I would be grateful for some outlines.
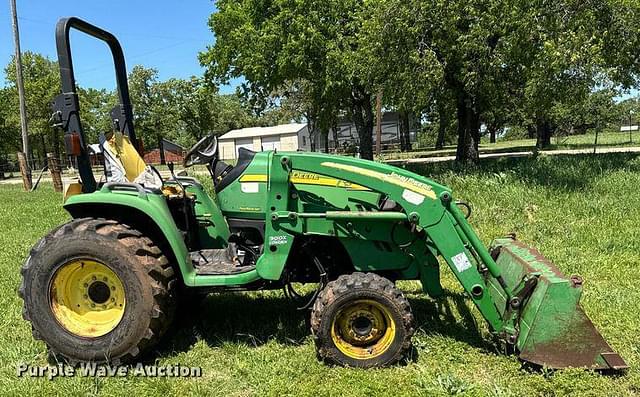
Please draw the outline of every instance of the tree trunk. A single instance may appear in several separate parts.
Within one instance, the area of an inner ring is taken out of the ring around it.
[[[163,142],[163,138],[161,134],[158,134],[157,136],[158,144],[160,159],[160,163],[161,165],[165,165],[166,164],[164,148]]]
[[[492,124],[488,126],[488,127],[490,138],[490,143],[496,143],[496,136],[498,128],[494,125]]]
[[[375,119],[371,101],[371,95],[365,91],[362,87],[354,87],[352,91],[351,104],[351,116],[356,128],[359,138],[359,152],[362,159],[373,160],[373,151],[372,138]]]
[[[334,153],[337,152],[338,146],[339,148],[338,135],[338,128],[337,126],[333,126],[331,130],[332,130],[334,145]]]
[[[479,155],[478,148],[480,136],[480,120],[478,112],[473,107],[470,99],[466,94],[461,94],[457,102],[458,134],[458,141],[456,157],[456,161],[460,163],[474,165],[479,162]]]
[[[315,132],[316,126],[314,120],[313,122],[313,117],[309,115],[307,115],[307,124],[309,135],[309,139],[310,151],[315,153],[316,149],[316,141],[315,143],[316,130]]]
[[[439,122],[438,133],[435,149],[438,150],[442,150],[444,146],[445,142],[447,128],[449,125],[449,116],[446,108],[443,104],[439,104],[438,107]]]
[[[329,131],[327,130],[328,131],[323,131],[322,134],[321,134],[324,140],[324,143],[325,153],[329,153]]]
[[[479,160],[479,146],[481,139],[481,128],[482,122],[480,117],[480,113],[474,109],[472,109],[472,126],[471,133],[473,140],[474,148],[477,155],[477,159]]]
[[[59,160],[61,159],[60,150],[60,136],[59,129],[57,128],[53,128],[51,134],[51,143],[54,157]]]
[[[403,110],[399,112],[399,130],[401,151],[405,152],[406,151],[410,151],[411,149],[410,135],[409,112]]]
[[[551,145],[551,140],[552,130],[550,125],[546,118],[542,117],[537,117],[536,122],[536,130],[537,134],[536,149],[545,149]]]
[[[527,128],[527,135],[528,139],[534,139],[536,136],[536,127],[532,125],[528,125]]]
[[[40,133],[41,152],[39,159],[38,157],[39,162],[41,159],[42,163],[38,165],[40,166],[37,168],[42,168],[43,166],[47,164],[47,148],[45,136],[45,133]]]

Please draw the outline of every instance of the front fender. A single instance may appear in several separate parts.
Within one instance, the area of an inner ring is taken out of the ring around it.
[[[73,218],[88,217],[98,217],[114,219],[131,225],[155,240],[157,244],[164,242],[164,247],[170,247],[171,252],[165,252],[168,258],[178,264],[184,283],[188,286],[193,286],[195,282],[195,271],[190,262],[188,250],[182,236],[173,219],[163,195],[145,192],[135,192],[124,190],[110,190],[104,188],[93,193],[70,196],[63,207],[68,211]]]

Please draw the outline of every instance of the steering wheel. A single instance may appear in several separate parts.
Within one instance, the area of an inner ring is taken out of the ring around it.
[[[185,155],[183,164],[185,168],[200,164],[208,164],[217,157],[218,145],[217,137],[214,135],[210,135],[203,138],[191,148],[187,154]]]

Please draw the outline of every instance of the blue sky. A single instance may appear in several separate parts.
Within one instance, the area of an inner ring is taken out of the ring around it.
[[[52,59],[56,59],[54,31],[57,20],[62,17],[77,16],[115,34],[123,47],[129,71],[136,63],[158,69],[160,78],[164,80],[173,77],[185,78],[203,73],[197,58],[198,52],[203,50],[215,40],[207,24],[208,18],[215,9],[213,0],[170,1],[166,0],[145,1],[139,0],[65,0],[61,1],[43,0],[17,0],[22,52],[29,50],[41,53]],[[81,86],[112,89],[116,87],[109,50],[105,45],[76,31],[71,39],[77,81]],[[10,16],[9,1],[0,3],[0,67],[5,67],[14,51]],[[221,87],[223,93],[232,92],[235,87]]]

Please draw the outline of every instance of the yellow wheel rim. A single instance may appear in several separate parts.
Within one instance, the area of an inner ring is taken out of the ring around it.
[[[375,301],[362,299],[355,301],[340,310],[334,318],[331,329],[331,336],[335,345],[342,353],[351,358],[361,360],[375,358],[387,351],[395,339],[396,331],[396,325],[387,307]]]
[[[97,337],[105,335],[114,329],[121,322],[125,308],[125,293],[123,285],[119,278],[110,268],[103,264],[92,260],[77,259],[62,265],[56,272],[51,282],[49,292],[51,308],[57,321],[68,331],[76,335],[84,337]]]

